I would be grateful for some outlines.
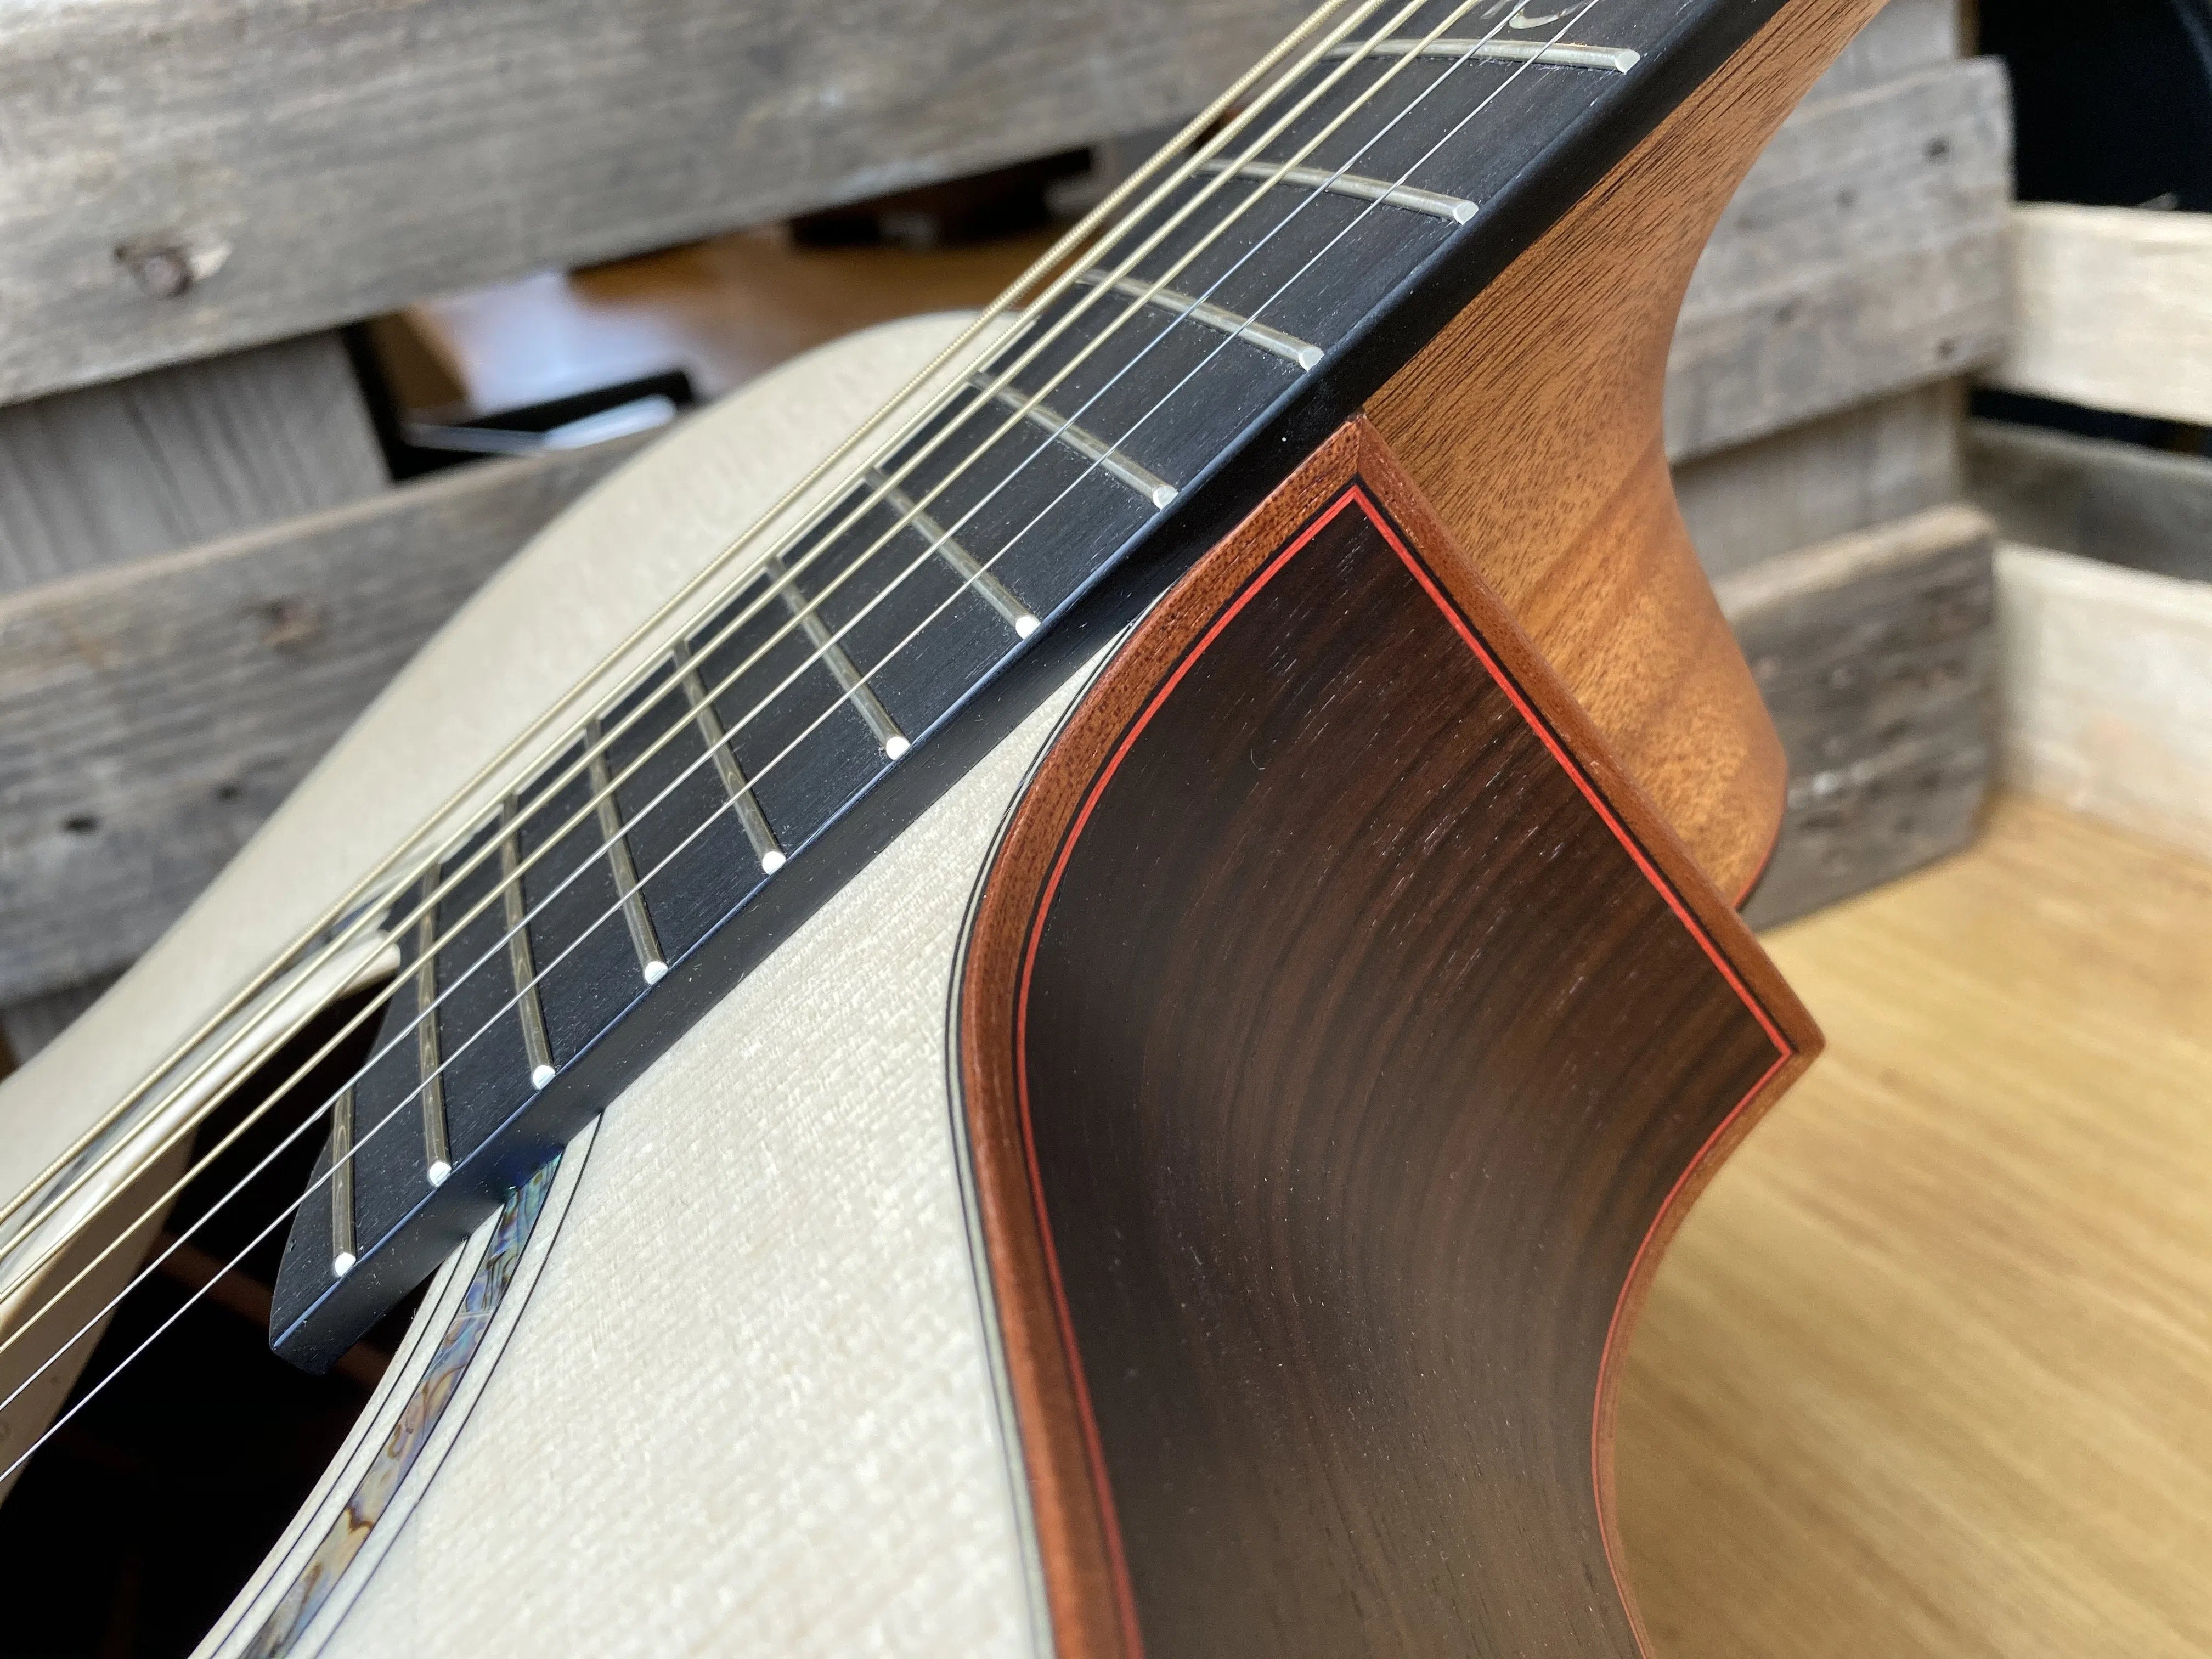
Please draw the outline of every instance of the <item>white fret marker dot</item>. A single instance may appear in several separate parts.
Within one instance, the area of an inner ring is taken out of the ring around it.
[[[332,1271],[335,1277],[343,1278],[350,1272],[356,1264],[357,1258],[351,1253],[340,1252],[332,1260]]]
[[[1013,625],[1018,637],[1026,638],[1031,635],[1040,625],[1038,620],[1035,616],[1025,613],[1016,618]]]
[[[441,1186],[452,1174],[452,1166],[448,1161],[441,1159],[429,1164],[426,1171],[427,1179],[433,1187]]]
[[[760,862],[764,873],[773,874],[783,867],[787,860],[785,854],[779,850],[772,850],[762,855]]]
[[[653,961],[645,964],[642,970],[645,982],[649,985],[656,984],[666,975],[668,969],[665,962]]]
[[[550,1066],[538,1066],[532,1070],[531,1080],[533,1089],[542,1089],[552,1081],[556,1074],[555,1068]]]
[[[887,757],[894,761],[899,759],[908,750],[910,744],[908,739],[902,736],[894,736],[886,741],[884,747]]]

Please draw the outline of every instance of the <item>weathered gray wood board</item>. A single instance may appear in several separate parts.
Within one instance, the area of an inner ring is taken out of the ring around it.
[[[111,972],[88,981],[0,1006],[0,1045],[4,1045],[7,1059],[19,1065],[31,1058],[77,1018],[120,975]]]
[[[1810,102],[1886,82],[1919,70],[1954,60],[1961,55],[1960,0],[1890,0],[1849,44],[1808,96]]]
[[[101,0],[95,3],[10,8],[0,48],[9,159],[0,173],[0,287],[9,313],[0,340],[0,403],[374,314],[434,295],[538,269],[597,260],[1080,144],[1198,109],[1304,14],[1304,0],[873,0],[824,6],[742,0]],[[148,258],[157,290],[172,248],[208,273],[171,298],[148,292],[118,249]]]
[[[1300,0],[1148,0],[946,6],[935,0],[884,0],[834,11],[747,3],[717,7],[661,0],[406,0],[371,8],[331,0],[146,0],[39,9],[0,32],[0,91],[11,122],[11,163],[0,175],[0,292],[9,295],[11,325],[0,333],[0,403],[347,321],[471,285],[617,255],[1136,130],[1197,108],[1302,14]],[[1948,0],[1893,0],[1821,86],[1824,100],[1951,55],[1957,27]],[[171,272],[205,271],[180,294],[162,295]]]
[[[2008,95],[2001,66],[1987,59],[1927,70],[1877,87],[1805,105],[1776,137],[1729,209],[1691,287],[1672,350],[1667,410],[1668,447],[1678,460],[1706,453],[1905,386],[1957,374],[1999,355],[2008,333],[2006,214],[2010,189]]]
[[[1896,520],[1959,498],[1963,491],[1958,434],[1965,394],[1958,382],[1916,387],[1685,464],[1674,471],[1678,500],[1706,571],[1715,579],[1836,536]]]
[[[473,467],[261,532],[0,599],[0,1004],[128,963],[155,939],[419,644],[531,533],[643,441],[631,439],[586,451]]]
[[[1774,861],[1746,914],[1755,926],[1772,926],[1889,879],[1964,846],[1972,837],[1991,769],[1996,653],[1991,524],[1978,512],[1954,504],[1823,544],[1724,578],[1717,588],[1779,729],[1792,764],[1786,814]]]
[[[2019,205],[2011,213],[2011,258],[2019,316],[2010,348],[1988,374],[1991,385],[2079,404],[2198,424],[2212,424],[2212,215],[2033,202]]]
[[[124,380],[0,408],[0,592],[189,545],[377,493],[389,483],[380,450],[346,354],[337,335],[325,333],[158,370]]]
[[[2078,556],[2007,543],[1997,552],[1999,624],[2002,641],[2002,764],[2008,784],[2212,859],[2212,584],[2119,568]]]
[[[1967,424],[1964,446],[1969,491],[1995,519],[2005,540],[2180,578],[2212,582],[2212,460],[1986,420]]]
[[[252,337],[273,312],[320,320],[515,270],[667,239],[679,207],[688,232],[808,202],[782,189],[860,191],[992,161],[1187,107],[1279,29],[1289,15],[1250,0],[1193,24],[1213,62],[1127,36],[1173,9],[1133,1],[1079,21],[1064,7],[1011,24],[1014,65],[1050,30],[1081,29],[1144,88],[1068,93],[1065,133],[1024,100],[1005,146],[915,93],[871,81],[884,64],[817,41],[823,26],[738,16],[698,22],[698,58],[737,76],[738,91],[716,90],[688,64],[667,71],[665,110],[639,91],[676,46],[645,36],[628,0],[583,21],[558,5],[532,46],[510,0],[463,9],[408,0],[366,17],[307,0],[283,29],[264,20],[229,62],[194,5],[149,0],[180,21],[158,118],[186,122],[185,158],[246,142],[217,118],[225,96],[267,96],[287,52],[315,71],[271,106],[272,131],[306,131],[321,149],[222,178],[179,167],[219,230],[236,201],[327,224],[346,217],[331,194],[356,188],[354,214],[377,227],[432,194],[426,228],[389,240],[348,220],[313,256],[275,273],[240,261],[259,244],[238,238],[222,272],[167,304],[194,323],[126,322],[143,295],[57,289],[46,301],[117,342],[108,368]],[[0,1003],[125,963],[155,937],[423,636],[504,556],[623,451],[498,464],[149,562],[0,599]],[[1726,576],[1847,531],[1901,519],[1956,495],[1954,390],[1928,383],[1988,354],[2002,332],[2002,210],[2008,146],[2002,80],[1989,64],[1927,65],[1955,48],[1948,0],[1894,0],[1763,157],[1701,268],[1673,363],[1668,411],[1685,508],[1712,571]],[[763,79],[728,61],[746,27],[786,40],[795,88],[842,88],[865,132],[827,141],[789,100],[745,129],[763,155],[804,175],[731,190],[727,133],[703,118]],[[638,99],[605,115],[592,162],[559,174],[533,145],[574,162],[586,141],[532,110],[502,139],[464,89],[506,50],[519,65],[491,106],[536,88],[568,118],[625,88]],[[1897,844],[1912,761],[1855,749],[1857,823]],[[364,142],[343,124],[400,106],[435,116],[431,130]],[[864,164],[896,117],[913,161],[896,173]],[[630,171],[669,161],[678,141],[655,124],[683,116],[685,158],[674,181]],[[1833,811],[1796,833],[1792,848],[1841,845]],[[580,57],[563,34],[627,44],[609,66]],[[499,159],[503,210],[489,213],[477,168]],[[108,135],[104,155],[151,167],[150,152]],[[928,9],[917,3],[878,26],[912,28]],[[14,335],[0,339],[0,386],[15,362]],[[450,219],[447,176],[425,157],[456,156]],[[20,212],[0,181],[0,228]],[[1814,755],[1807,777],[1838,770]]]

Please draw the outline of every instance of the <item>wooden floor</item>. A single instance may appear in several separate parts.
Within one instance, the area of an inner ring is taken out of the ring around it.
[[[781,226],[721,235],[679,248],[571,273],[549,272],[423,305],[409,314],[446,380],[477,410],[508,409],[676,368],[687,369],[702,398],[715,398],[800,352],[860,328],[902,316],[986,305],[1052,243],[1051,230],[941,249],[797,247]],[[436,404],[440,392],[402,386],[408,402]]]
[[[1620,1501],[1630,1568],[1662,1659],[1848,1656],[2171,1656],[2212,1654],[2212,867],[2023,798],[1999,801],[1983,842],[1964,856],[1769,936],[1768,946],[1828,1032],[1829,1054],[1716,1180],[1664,1263],[1628,1363],[1618,1443]]]

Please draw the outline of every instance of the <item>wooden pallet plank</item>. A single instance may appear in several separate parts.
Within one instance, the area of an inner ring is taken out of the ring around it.
[[[377,493],[389,483],[376,434],[339,337],[325,333],[152,371],[145,374],[0,409],[0,593],[186,546]]]
[[[644,441],[640,437],[582,451],[475,466],[241,537],[0,599],[0,1003],[83,980],[130,961],[162,931],[412,652],[527,537]]]
[[[1809,103],[1887,82],[1913,72],[1956,59],[1961,55],[1960,0],[1890,0],[1850,43],[1808,95]]]
[[[2002,388],[2107,410],[2212,425],[2212,215],[2024,203],[2013,211],[2011,252],[2019,315],[2010,349],[1989,373],[1989,382]]]
[[[2007,544],[1997,554],[1997,589],[2004,662],[2001,724],[2003,770],[2008,784],[2205,857],[2212,857],[2212,584],[2130,570],[2064,553]]]
[[[1966,428],[1965,453],[1969,489],[1977,501],[1996,520],[2003,539],[2175,577],[2212,581],[2212,460],[1999,422],[1978,420]]]
[[[1992,770],[1990,730],[1996,648],[1991,562],[1995,529],[1980,513],[1956,503],[1814,546],[1724,578],[1716,587],[1790,755],[1790,781],[1782,836],[1773,862],[1746,914],[1757,926],[1772,926],[1887,880],[1962,847],[1971,839]]]
[[[1705,570],[1714,580],[1834,537],[1903,519],[1960,497],[1963,490],[1958,445],[1964,391],[1958,382],[1942,382],[1896,393],[1680,465],[1674,472],[1677,497]]]
[[[890,0],[857,9],[662,0],[137,0],[23,9],[0,33],[0,86],[7,87],[9,161],[0,186],[0,283],[11,318],[0,337],[0,403],[393,310],[423,297],[552,267],[587,263],[1050,152],[1199,108],[1309,9],[1301,0],[1232,0],[1196,8],[1176,0],[1015,0],[948,7],[934,0]],[[179,264],[205,271],[182,292],[164,293]]]
[[[1959,374],[1999,354],[2008,326],[2005,237],[2010,185],[2008,95],[2001,65],[1974,59],[1921,72],[1867,90],[1806,105],[1777,136],[1724,215],[1689,290],[1671,356],[1666,420],[1669,452],[1678,461],[1707,453],[1896,390]]]

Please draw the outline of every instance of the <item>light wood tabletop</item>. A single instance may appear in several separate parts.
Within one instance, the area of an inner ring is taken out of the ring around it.
[[[1660,1272],[1625,1373],[1617,1452],[1623,1537],[1655,1650],[1665,1659],[1847,1656],[2174,1656],[2212,1653],[2212,866],[2023,797],[1998,799],[1982,841],[1965,855],[1769,936],[1765,943],[1828,1033],[1829,1052],[1713,1182]]]

